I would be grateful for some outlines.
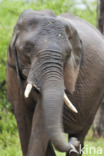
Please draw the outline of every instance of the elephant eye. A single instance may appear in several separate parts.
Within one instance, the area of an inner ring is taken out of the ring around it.
[[[24,47],[23,45],[23,49],[24,53],[29,53],[33,50],[34,46],[34,44],[30,42],[25,42]]]

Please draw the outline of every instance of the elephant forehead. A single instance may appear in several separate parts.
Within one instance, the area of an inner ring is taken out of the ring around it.
[[[20,17],[20,19],[19,19],[17,24],[19,29],[22,30],[31,31],[35,29],[39,29],[39,28],[45,31],[45,30],[47,31],[52,30],[50,31],[54,30],[63,32],[65,28],[64,24],[59,20],[55,18],[57,17],[52,17],[39,15],[37,14],[38,15],[26,16]]]
[[[35,44],[35,45],[39,44],[43,43],[41,44],[47,45],[51,44],[52,46],[52,43],[55,44],[55,42],[60,43],[60,40],[62,45],[64,44],[65,48],[68,41],[66,43],[66,39],[67,41],[68,39],[65,32],[64,28],[63,27],[65,26],[60,26],[60,25],[56,20],[54,21],[53,19],[47,20],[46,18],[46,21],[42,20],[44,22],[39,22],[41,23],[36,25],[34,24],[29,24],[31,25],[26,24],[21,28],[20,26],[20,29],[18,39],[19,47],[21,43],[22,47],[24,43],[27,44],[31,45]],[[28,24],[28,21],[27,22]]]

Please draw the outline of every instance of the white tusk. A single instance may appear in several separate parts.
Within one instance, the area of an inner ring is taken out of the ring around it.
[[[27,99],[28,98],[30,93],[32,89],[32,84],[28,83],[25,90],[24,95]]]
[[[64,93],[64,101],[65,103],[73,112],[78,113],[77,109],[75,107],[68,98],[65,92]]]

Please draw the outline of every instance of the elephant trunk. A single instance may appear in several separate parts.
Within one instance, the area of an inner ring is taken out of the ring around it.
[[[65,143],[65,138],[63,133],[62,122],[62,118],[64,98],[64,93],[63,80],[46,80],[43,85],[42,90],[42,101],[43,113],[45,125],[46,129],[50,139],[58,150],[62,152],[65,152],[69,150],[70,149],[70,145],[67,143]]]

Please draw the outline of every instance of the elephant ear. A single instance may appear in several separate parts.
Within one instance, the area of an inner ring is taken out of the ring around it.
[[[20,71],[18,57],[16,47],[16,41],[18,37],[18,32],[16,27],[15,26],[12,38],[9,45],[8,52],[8,57],[7,64],[9,67],[14,69],[14,71],[15,69],[17,73],[17,77],[19,81],[20,87],[22,83],[21,84],[22,76]]]
[[[69,24],[66,25],[66,32],[68,36],[68,39],[72,46],[72,49],[70,57],[68,58],[66,64],[65,62],[64,73],[64,81],[66,89],[71,93],[73,93],[75,89],[75,86],[79,72],[80,66],[83,61],[83,49],[82,42],[77,31],[73,25],[69,23]]]

